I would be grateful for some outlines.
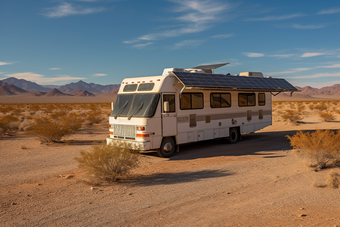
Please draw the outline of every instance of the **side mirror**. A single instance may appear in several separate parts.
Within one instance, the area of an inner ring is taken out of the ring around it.
[[[164,107],[163,108],[164,112],[169,112],[169,102],[167,101],[164,102]]]

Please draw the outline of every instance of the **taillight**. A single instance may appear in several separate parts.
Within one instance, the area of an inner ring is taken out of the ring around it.
[[[136,126],[136,130],[139,131],[145,131],[145,126]]]
[[[145,134],[136,134],[136,137],[149,137],[149,133]]]

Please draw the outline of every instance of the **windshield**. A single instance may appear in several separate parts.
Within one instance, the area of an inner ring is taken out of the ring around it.
[[[151,117],[154,115],[159,99],[159,94],[151,93],[147,93],[149,94],[130,94],[118,95],[116,101],[114,108],[111,114],[111,116],[119,116],[124,117],[128,116],[129,118],[134,117]]]

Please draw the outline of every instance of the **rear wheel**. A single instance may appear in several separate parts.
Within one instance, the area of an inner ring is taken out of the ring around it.
[[[174,141],[173,138],[169,137],[165,137],[167,138],[163,138],[160,149],[157,149],[157,154],[158,152],[159,156],[166,158],[173,156],[175,152],[176,146]]]
[[[229,143],[236,143],[239,139],[239,132],[238,128],[231,128],[229,133],[229,137],[228,139]]]

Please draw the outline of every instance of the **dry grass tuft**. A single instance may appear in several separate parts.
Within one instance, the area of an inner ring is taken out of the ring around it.
[[[16,116],[9,115],[5,115],[5,116],[0,117],[0,128],[2,133],[7,133],[12,127],[13,129],[13,123],[19,122],[19,118]]]
[[[338,188],[339,188],[340,182],[340,175],[339,173],[335,171],[332,171],[327,174],[327,175],[325,184],[330,187],[335,189]]]
[[[286,110],[281,116],[284,121],[288,121],[294,124],[298,124],[298,121],[302,120],[302,118],[300,114],[299,113],[299,112],[292,110]]]
[[[320,169],[325,168],[328,163],[332,166],[336,166],[340,160],[340,131],[335,132],[330,130],[318,130],[311,133],[309,132],[303,132],[299,131],[294,135],[292,137],[287,135],[286,137],[290,140],[290,143],[293,148],[297,150],[298,154],[309,158],[311,162],[310,166],[315,166]]]
[[[327,122],[334,121],[335,119],[334,113],[333,115],[331,112],[321,112],[319,115],[319,117],[323,119],[323,120]]]
[[[120,177],[126,176],[131,169],[137,166],[139,161],[139,157],[137,151],[133,151],[132,147],[125,143],[117,143],[109,145],[96,145],[92,147],[92,151],[88,152],[81,151],[81,157],[76,157],[75,159],[79,164],[79,168],[85,169],[90,173],[101,179],[111,182],[115,181]]]

